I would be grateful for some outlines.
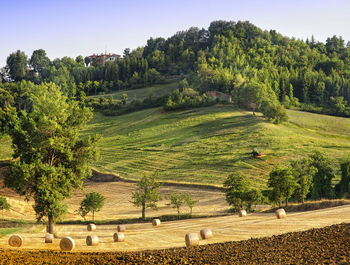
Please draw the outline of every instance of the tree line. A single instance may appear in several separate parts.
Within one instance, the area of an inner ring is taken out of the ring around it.
[[[168,38],[150,38],[144,46],[133,50],[125,49],[123,57],[102,65],[95,61],[79,56],[74,59],[67,57],[50,61],[43,49],[35,50],[29,59],[21,50],[13,53],[7,58],[7,64],[2,74],[14,81],[31,80],[36,83],[45,82],[53,82],[60,85],[65,92],[72,96],[82,91],[90,95],[141,86],[160,82],[170,75],[187,74],[192,88],[201,93],[211,90],[217,90],[232,95],[234,101],[238,106],[271,112],[282,112],[280,103],[287,107],[299,108],[310,111],[345,116],[350,114],[349,102],[350,98],[350,45],[340,37],[334,36],[327,39],[325,43],[317,41],[312,37],[306,41],[286,37],[273,30],[262,30],[249,22],[213,21],[207,29],[191,28],[185,31],[180,31]],[[26,70],[29,65],[39,76],[30,76]]]
[[[270,172],[267,184],[268,190],[251,189],[251,184],[245,176],[240,174],[233,174],[228,177],[224,183],[227,202],[237,210],[245,208],[251,210],[252,205],[263,202],[276,203],[281,207],[284,201],[287,207],[290,199],[303,203],[308,199],[316,200],[342,198],[348,197],[350,193],[349,185],[350,181],[350,159],[346,159],[340,163],[339,171],[341,172],[341,180],[335,185],[334,181],[336,171],[332,168],[330,159],[325,155],[317,151],[307,157],[296,160],[292,160],[288,166],[284,166],[278,165]]]

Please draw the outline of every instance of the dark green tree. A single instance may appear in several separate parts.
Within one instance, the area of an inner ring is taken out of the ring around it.
[[[90,63],[91,62],[90,57],[86,57],[84,58],[85,66],[88,67]]]
[[[234,210],[239,210],[243,208],[246,196],[247,191],[248,193],[249,187],[249,183],[247,179],[244,175],[238,174],[232,174],[227,177],[227,178],[224,183],[224,185],[226,196],[226,201],[236,209]]]
[[[92,117],[92,113],[89,108],[81,107],[78,101],[69,100],[62,93],[60,87],[51,83],[34,86],[29,97],[32,107],[30,111],[22,111],[18,115],[14,125],[8,132],[11,137],[14,150],[14,160],[5,175],[5,185],[11,188],[28,199],[32,197],[35,203],[34,208],[38,221],[47,216],[49,224],[49,232],[53,233],[53,223],[55,219],[60,217],[66,212],[66,206],[62,201],[70,196],[75,188],[82,188],[83,180],[91,174],[89,163],[97,157],[96,143],[97,137],[80,137],[79,132]]]
[[[180,218],[180,209],[183,204],[184,204],[185,198],[185,194],[183,193],[178,193],[175,191],[173,191],[170,196],[170,205],[172,205],[172,207],[177,209],[178,219]]]
[[[193,199],[191,193],[185,193],[184,196],[184,203],[189,207],[190,211],[190,215],[192,215],[192,211],[194,206],[200,201],[196,199]]]
[[[251,211],[253,206],[263,201],[263,196],[260,190],[254,189],[249,189],[245,194],[245,198],[247,211]]]
[[[100,194],[101,193],[95,192],[91,192],[87,194],[86,194],[85,198],[81,201],[80,207],[78,211],[81,216],[85,219],[85,216],[90,212],[92,212],[92,220],[94,221],[95,216],[95,212],[97,212],[101,210],[104,205],[105,197]]]
[[[9,70],[9,74],[11,78],[15,81],[20,81],[25,78],[26,74],[27,66],[27,57],[24,52],[18,50],[15,52],[10,54],[7,58],[7,67]]]
[[[313,184],[312,188],[311,197],[316,200],[324,198],[330,199],[334,198],[334,191],[332,185],[332,179],[335,177],[334,172],[331,166],[331,162],[327,156],[318,151],[317,150],[314,154],[310,155],[311,163],[310,165],[317,169],[317,173],[313,176]]]
[[[8,203],[6,198],[1,196],[0,197],[0,209],[2,212],[3,214],[4,210],[9,210],[11,209],[11,205]]]
[[[272,188],[270,199],[270,200],[275,201],[279,203],[279,207],[281,207],[283,201],[285,200],[286,204],[287,207],[288,205],[288,200],[292,195],[294,191],[298,186],[298,185],[293,176],[292,171],[290,168],[285,168],[278,166],[277,166],[269,173],[268,187]]]
[[[295,193],[302,203],[304,203],[304,201],[307,195],[310,191],[310,189],[312,185],[313,178],[317,170],[315,167],[311,166],[311,160],[306,158],[302,158],[304,159],[295,160],[291,162],[291,167],[293,175],[298,185],[295,191]]]
[[[45,67],[48,67],[50,63],[50,59],[47,57],[46,52],[45,50],[41,49],[37,50],[34,50],[30,59],[30,64],[33,68],[33,69],[39,73],[41,73]]]
[[[348,159],[348,160],[340,164],[341,172],[341,179],[339,183],[335,186],[335,191],[338,198],[341,198],[349,194],[350,175],[350,159]]]
[[[142,219],[145,219],[146,215],[146,208],[150,208],[157,209],[157,207],[156,203],[162,199],[162,198],[159,192],[159,188],[162,184],[156,181],[157,173],[153,174],[155,175],[149,176],[145,176],[141,178],[137,185],[138,187],[136,191],[132,193],[132,200],[133,204],[137,207],[141,207],[142,209]]]
[[[125,105],[128,99],[128,95],[125,93],[124,92],[121,96],[121,101],[123,105]]]

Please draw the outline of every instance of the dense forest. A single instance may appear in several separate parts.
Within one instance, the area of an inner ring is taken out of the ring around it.
[[[63,92],[72,97],[81,95],[83,91],[87,95],[103,94],[123,89],[135,88],[163,82],[170,76],[186,75],[189,83],[178,92],[188,94],[189,88],[193,89],[192,95],[198,93],[200,97],[204,92],[214,90],[223,92],[231,95],[234,103],[240,107],[260,110],[267,116],[275,117],[280,112],[280,119],[284,119],[282,106],[342,116],[350,116],[350,110],[350,43],[346,45],[342,37],[333,36],[327,39],[325,43],[319,42],[312,37],[305,41],[286,37],[273,30],[264,31],[249,22],[213,21],[207,29],[192,28],[177,33],[167,39],[161,38],[150,38],[145,46],[133,50],[125,49],[123,57],[103,65],[86,57],[79,56],[75,59],[67,57],[51,61],[43,49],[35,50],[30,58],[21,50],[8,55],[6,67],[2,69],[0,79],[4,83],[18,82],[25,80],[38,84],[42,82],[53,82],[61,86]],[[170,104],[168,99],[162,100],[168,109],[177,109],[172,97]],[[180,106],[199,106],[198,102],[185,104],[178,102]],[[175,95],[178,100],[186,100],[186,95]],[[205,98],[199,100],[197,95],[197,101],[209,104]],[[7,90],[7,85],[3,84],[0,88]]]

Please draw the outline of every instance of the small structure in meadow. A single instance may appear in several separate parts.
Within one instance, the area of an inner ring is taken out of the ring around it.
[[[206,93],[207,97],[209,97],[215,100],[218,99],[222,101],[224,101],[228,103],[231,103],[232,100],[230,95],[217,91],[209,91],[207,92]]]

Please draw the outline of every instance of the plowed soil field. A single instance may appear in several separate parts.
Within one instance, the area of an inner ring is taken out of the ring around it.
[[[0,264],[350,264],[350,224],[340,224],[327,227],[300,232],[289,233],[277,236],[233,242],[219,243],[188,248],[176,248],[161,250],[134,252],[112,252],[66,253],[54,251],[21,251],[0,249]]]

